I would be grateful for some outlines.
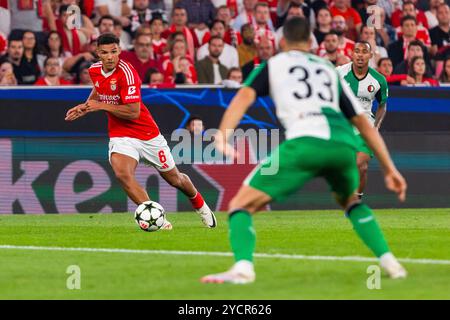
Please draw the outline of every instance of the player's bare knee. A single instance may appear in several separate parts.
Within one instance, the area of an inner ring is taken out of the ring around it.
[[[122,170],[116,170],[114,171],[116,179],[118,180],[123,184],[128,184],[133,178],[133,177],[129,172]]]

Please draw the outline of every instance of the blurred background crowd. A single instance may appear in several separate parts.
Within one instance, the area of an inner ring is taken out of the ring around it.
[[[121,58],[130,62],[137,70],[143,83],[152,87],[172,87],[182,84],[196,85],[202,84],[238,87],[255,67],[278,52],[284,21],[296,16],[306,17],[312,26],[311,41],[311,53],[324,57],[337,66],[350,62],[355,41],[362,40],[370,42],[373,53],[370,65],[384,75],[390,85],[442,86],[450,84],[450,0],[410,0],[404,1],[374,0],[130,0],[0,0],[0,86],[33,85],[51,86],[66,85],[91,85],[88,68],[96,61],[96,39],[100,34],[112,32],[121,39]]]

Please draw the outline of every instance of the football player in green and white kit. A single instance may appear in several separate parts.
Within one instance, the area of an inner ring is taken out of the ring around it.
[[[392,278],[404,278],[407,273],[391,252],[380,228],[370,208],[359,200],[355,193],[359,183],[358,170],[356,164],[356,142],[352,125],[356,126],[379,160],[384,174],[386,187],[397,194],[400,201],[405,201],[407,184],[394,165],[382,138],[367,119],[357,99],[331,63],[314,55],[308,54],[310,47],[310,28],[306,19],[296,17],[287,21],[283,28],[282,48],[284,52],[277,55],[264,62],[249,75],[243,87],[237,93],[224,115],[215,139],[216,149],[229,156],[236,155],[232,146],[228,145],[228,140],[247,110],[258,96],[264,96],[270,94],[275,104],[277,115],[286,130],[286,139],[270,157],[254,169],[229,205],[229,234],[231,246],[236,261],[231,269],[223,273],[207,275],[200,280],[206,283],[226,283],[241,284],[255,281],[253,258],[256,242],[256,238],[251,215],[273,200],[280,200],[301,188],[308,181],[316,177],[324,177],[335,195],[337,202],[343,207],[357,234],[379,259],[381,268]],[[278,164],[278,172],[270,174],[271,164]]]
[[[348,84],[353,92],[360,101],[366,116],[376,129],[379,130],[386,113],[386,105],[388,94],[388,87],[385,77],[369,66],[369,62],[372,57],[372,50],[370,44],[364,41],[357,41],[352,56],[352,62],[338,67],[337,70]],[[367,177],[368,163],[374,154],[358,132],[357,133],[358,146],[357,163],[360,176],[360,182],[357,193],[361,199],[367,182]],[[372,112],[372,105],[376,99],[378,103],[378,107],[375,116]]]

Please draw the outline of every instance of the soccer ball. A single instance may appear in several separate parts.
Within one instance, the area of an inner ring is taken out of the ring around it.
[[[165,221],[165,211],[163,207],[159,203],[152,201],[145,201],[136,208],[135,215],[135,220],[141,229],[145,231],[151,232],[159,230],[163,225]]]

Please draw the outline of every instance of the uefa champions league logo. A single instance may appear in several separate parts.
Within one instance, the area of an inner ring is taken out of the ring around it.
[[[70,5],[67,9],[66,14],[67,12],[67,17],[66,26],[69,30],[76,29],[80,29],[82,26],[82,15],[80,7],[76,5]]]

